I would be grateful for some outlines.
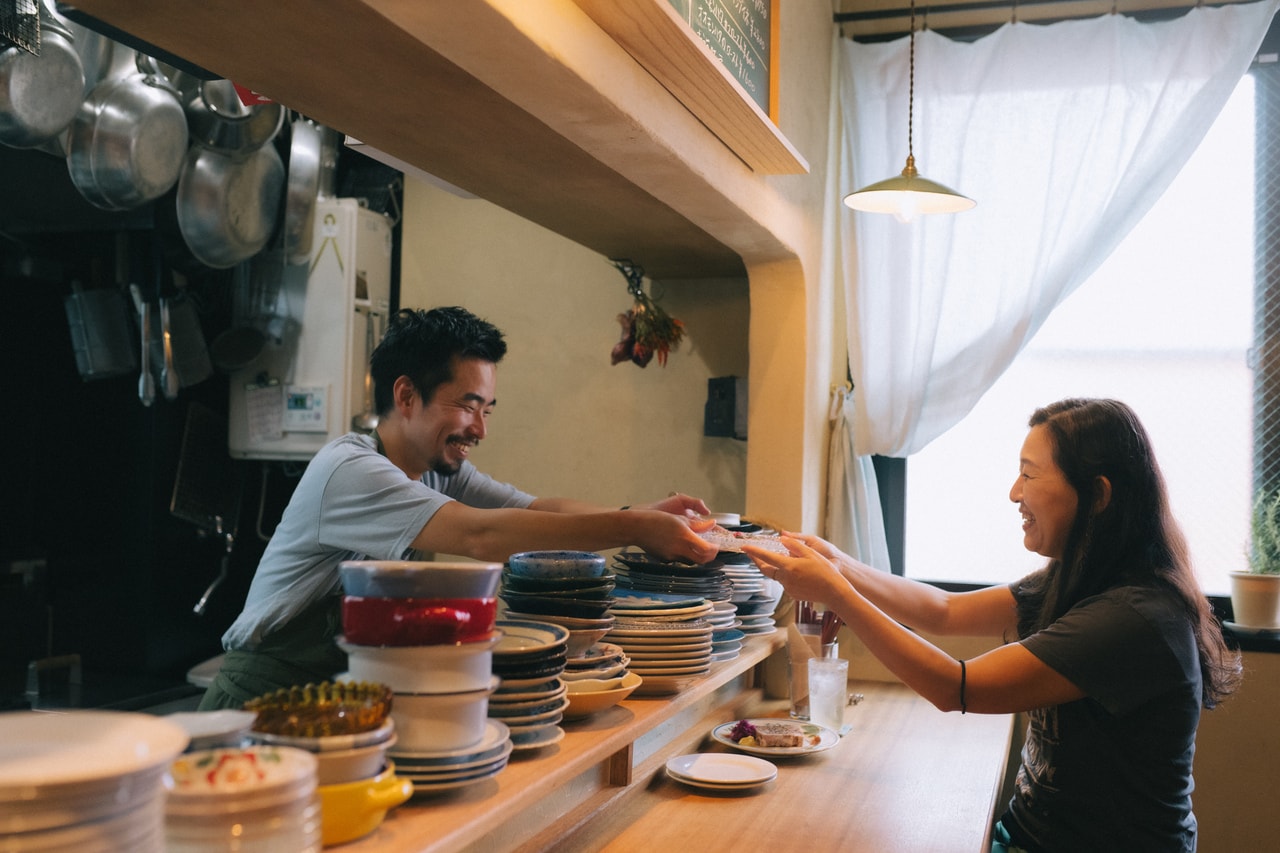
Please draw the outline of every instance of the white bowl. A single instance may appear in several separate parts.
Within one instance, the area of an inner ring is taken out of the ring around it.
[[[495,563],[393,561],[345,561],[339,564],[339,572],[345,594],[349,596],[372,597],[406,597],[452,599],[494,598],[500,581],[502,565]]]
[[[315,753],[317,760],[317,781],[319,785],[330,785],[341,784],[374,777],[382,771],[386,761],[386,751],[398,741],[394,734],[389,740],[362,747],[344,750],[332,750]]]
[[[459,693],[486,689],[491,678],[493,649],[502,638],[502,631],[496,630],[482,641],[428,646],[408,646],[382,647],[355,645],[338,638],[338,646],[348,654],[348,673],[351,680],[378,682],[389,686],[395,694]]]
[[[485,690],[440,694],[395,694],[391,711],[398,733],[398,749],[406,752],[448,750],[475,746],[484,736],[488,712],[488,699],[497,687],[499,679],[492,676]]]

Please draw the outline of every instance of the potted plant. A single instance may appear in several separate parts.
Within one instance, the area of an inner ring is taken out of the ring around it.
[[[1235,624],[1241,628],[1280,630],[1280,488],[1259,489],[1253,505],[1249,556],[1249,572],[1231,572],[1231,597]]]

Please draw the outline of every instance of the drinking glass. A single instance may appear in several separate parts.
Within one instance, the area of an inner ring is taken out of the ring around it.
[[[809,717],[812,722],[830,729],[839,734],[843,727],[848,688],[848,661],[841,658],[813,658],[808,661]]]

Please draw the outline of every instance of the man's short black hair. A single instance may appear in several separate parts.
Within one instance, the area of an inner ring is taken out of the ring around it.
[[[452,379],[454,359],[475,358],[496,364],[505,356],[507,348],[502,332],[493,325],[463,308],[454,306],[430,309],[401,309],[390,317],[381,341],[372,353],[371,368],[375,393],[375,406],[378,413],[384,414],[392,408],[392,386],[400,376],[409,376],[424,401],[429,400],[437,386]]]

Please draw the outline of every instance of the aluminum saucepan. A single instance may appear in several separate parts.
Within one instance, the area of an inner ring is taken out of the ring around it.
[[[162,196],[177,182],[188,146],[187,123],[176,94],[152,58],[137,54],[138,74],[107,78],[94,87],[76,115],[67,138],[67,162],[72,181],[89,202],[105,209],[116,210],[133,208]]]
[[[0,144],[18,148],[34,148],[54,139],[67,128],[76,115],[84,94],[85,79],[80,57],[74,48],[72,32],[54,18],[42,2],[40,8],[40,25],[42,32],[39,55],[35,55],[16,45],[0,50]]]
[[[192,145],[179,178],[176,205],[179,229],[188,248],[197,260],[209,267],[228,268],[253,256],[267,245],[277,224],[285,177],[284,165],[273,144],[266,144],[241,159],[220,151]]]
[[[201,146],[237,156],[245,156],[273,139],[283,125],[285,109],[279,103],[244,104],[231,81],[226,79],[200,80],[180,71],[175,80],[187,119],[192,142]]]

